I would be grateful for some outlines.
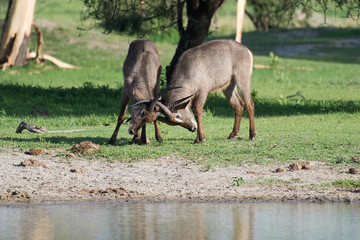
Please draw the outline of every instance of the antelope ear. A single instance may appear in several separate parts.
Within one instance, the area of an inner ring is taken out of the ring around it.
[[[190,95],[190,96],[185,97],[174,102],[167,106],[169,109],[173,109],[177,110],[186,108],[186,107],[190,101],[190,100],[186,102],[185,101],[193,96],[194,95]]]
[[[175,110],[185,109],[189,103],[190,101],[189,99],[189,101],[182,103],[178,104],[172,108]]]
[[[133,94],[137,99],[137,100],[141,101],[139,100],[144,100],[145,98],[134,86],[133,89]]]

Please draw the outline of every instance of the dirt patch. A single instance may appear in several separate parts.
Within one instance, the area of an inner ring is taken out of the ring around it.
[[[31,195],[26,192],[15,190],[7,189],[7,191],[3,193],[0,194],[0,201],[3,202],[31,202]]]
[[[292,29],[290,30],[272,33],[269,34],[270,38],[279,39],[279,44],[272,50],[275,54],[286,57],[307,56],[323,56],[331,54],[327,49],[336,48],[355,49],[360,47],[360,37],[354,37],[346,39],[330,40],[320,42],[316,42],[310,41],[305,43],[282,42],[286,39],[288,40],[300,38],[309,38],[309,39],[319,36],[320,32],[327,31],[331,31],[331,28],[303,28],[299,29]]]
[[[310,169],[306,170],[302,168],[298,171],[291,171],[289,165],[279,166],[274,165],[262,166],[246,166],[212,167],[205,172],[202,165],[197,165],[188,160],[177,157],[161,157],[156,160],[152,159],[133,163],[111,163],[101,160],[79,158],[71,159],[53,154],[33,156],[34,160],[40,161],[48,167],[22,167],[16,166],[21,162],[28,159],[28,155],[3,149],[0,153],[0,204],[15,202],[112,201],[124,202],[129,201],[155,202],[162,201],[278,201],[296,200],[317,201],[360,201],[360,189],[348,189],[333,185],[332,182],[345,179],[352,180],[360,180],[360,174],[349,174],[349,166],[337,167],[327,166],[318,162],[308,162]],[[284,171],[275,171],[280,167]],[[71,172],[71,168],[80,170]]]

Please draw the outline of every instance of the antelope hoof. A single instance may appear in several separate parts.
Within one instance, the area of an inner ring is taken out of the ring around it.
[[[108,146],[113,146],[115,144],[115,140],[111,139],[108,141]]]
[[[151,143],[149,139],[147,138],[146,137],[146,142],[141,141],[141,143],[139,144],[144,145],[150,145]]]
[[[141,144],[141,141],[139,137],[133,137],[133,139],[128,143],[133,144]]]
[[[201,141],[197,139],[194,141],[194,144],[199,144],[197,143],[202,144],[206,143],[206,139],[201,140]]]
[[[253,141],[257,140],[256,139],[255,137],[252,137],[248,140]]]
[[[156,140],[159,142],[163,142],[163,141],[162,137],[156,137]]]
[[[229,136],[228,139],[232,139],[238,136],[238,134],[232,132]]]

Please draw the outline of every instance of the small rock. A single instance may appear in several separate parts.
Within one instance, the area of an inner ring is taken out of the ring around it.
[[[27,159],[23,161],[19,164],[19,166],[28,167],[41,167],[48,168],[44,163],[38,160],[32,159]]]
[[[41,149],[34,148],[32,149],[31,149],[27,152],[31,155],[36,155],[34,156],[43,155],[45,154],[45,151]]]
[[[81,168],[72,168],[71,170],[70,168],[70,172],[75,173],[85,173],[85,171]]]
[[[74,158],[76,155],[73,153],[67,153],[65,156],[68,158]]]
[[[354,167],[352,168],[350,168],[349,171],[350,174],[355,174],[356,175],[360,174],[360,170]]]
[[[279,173],[286,171],[284,170],[286,169],[280,167],[276,169],[276,172]]]

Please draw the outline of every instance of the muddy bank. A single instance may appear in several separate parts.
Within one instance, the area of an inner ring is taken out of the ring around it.
[[[330,167],[318,162],[311,162],[305,167],[297,167],[293,170],[289,165],[279,166],[236,166],[207,168],[178,157],[162,157],[157,160],[149,160],[132,163],[110,163],[100,160],[60,157],[50,153],[46,153],[36,156],[4,149],[0,153],[0,204],[19,202],[57,202],[112,201],[125,202],[142,201],[146,202],[171,201],[278,201],[296,200],[317,201],[360,201],[360,189],[355,188],[347,189],[331,184],[335,180],[351,179],[356,180],[360,179],[360,174],[349,174],[349,168],[341,167]]]

